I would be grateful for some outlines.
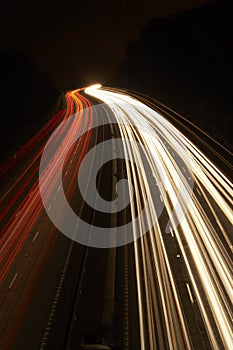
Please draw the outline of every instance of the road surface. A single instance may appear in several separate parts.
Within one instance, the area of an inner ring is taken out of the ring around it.
[[[67,92],[61,104],[61,110],[22,148],[1,167],[0,299],[1,349],[190,349],[232,349],[232,302],[233,298],[232,281],[232,191],[230,154],[202,132],[164,106],[132,92],[117,89],[94,86]],[[73,231],[73,237],[66,237],[59,230],[65,218],[66,208],[64,203],[56,204],[62,190],[74,213],[88,224],[90,229],[85,236],[86,246],[80,239],[83,233],[79,226]],[[118,236],[109,234],[109,240],[95,242],[93,227],[118,229]],[[79,176],[88,153],[92,151],[89,166],[84,172],[83,190],[78,186]],[[53,134],[53,142],[47,149],[47,162],[39,174],[40,161],[47,142]],[[106,152],[110,152],[110,161],[102,164]],[[97,167],[98,171],[94,186],[91,178]],[[52,222],[51,218],[54,213],[58,219],[57,223]],[[78,131],[81,136],[77,141],[72,142]],[[58,181],[62,165],[62,185]],[[110,204],[111,210],[105,211],[103,206]],[[93,206],[87,204],[93,199]]]

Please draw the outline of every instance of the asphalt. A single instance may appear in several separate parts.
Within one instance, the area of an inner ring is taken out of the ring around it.
[[[139,269],[143,275],[141,301],[144,309],[148,309],[143,316],[143,323],[147,325],[144,335],[145,349],[150,349],[150,341],[152,332],[156,341],[156,349],[169,349],[169,343],[165,330],[166,319],[164,315],[158,282],[159,268],[154,260],[152,238],[148,233],[137,241],[121,247],[106,249],[91,248],[71,241],[58,231],[51,223],[46,213],[42,209],[37,220],[33,221],[28,237],[22,245],[18,254],[1,286],[0,295],[1,349],[41,349],[69,350],[78,349],[101,349],[101,343],[110,349],[137,350],[141,349],[140,338],[139,311],[135,250],[139,251]],[[165,232],[169,216],[165,209],[159,219],[159,223],[172,272],[178,292],[178,297],[192,344],[192,349],[210,349],[210,342],[198,304],[195,299],[188,273],[176,238]],[[21,175],[33,161],[43,145],[42,140],[19,162],[2,182],[3,195],[13,186],[15,190],[8,198],[8,202],[14,201],[11,207],[3,218],[2,227],[11,222],[12,216],[19,215],[16,211],[25,196],[30,195],[30,189],[38,178],[37,170],[39,162],[39,157],[25,176],[31,178],[15,200],[14,195],[22,188],[25,177],[19,180]],[[203,152],[221,168],[230,179],[232,169],[228,152],[217,145],[206,135],[189,125],[167,109],[158,105],[157,109],[165,114],[188,138],[197,143]],[[128,208],[117,214],[101,215],[84,203],[78,188],[71,188],[70,206],[83,218],[94,225],[122,225],[130,220],[130,212]],[[97,180],[97,186],[102,196],[108,200],[115,196],[113,185],[117,173],[117,179],[125,178],[125,162],[119,158],[115,163],[111,162],[102,169]],[[105,140],[119,136],[119,129],[115,123],[113,129],[108,126],[97,128],[93,131],[88,149]],[[175,301],[168,297],[171,303],[170,308],[177,332],[176,336],[181,349],[186,347],[178,326],[179,318],[176,309]],[[216,227],[216,218],[209,209],[209,205],[204,194],[199,193],[200,199],[212,225]],[[69,191],[69,185],[72,181],[72,171],[63,183]],[[163,263],[162,248],[157,241],[157,255]],[[220,240],[230,255],[229,247],[219,231]],[[193,273],[198,279],[198,273],[195,269],[194,261],[190,258]],[[205,294],[200,292],[208,312],[208,304],[205,300]],[[10,248],[12,252],[17,249],[17,242]],[[198,186],[194,185],[194,191],[198,196]],[[218,333],[213,320],[212,328]],[[185,253],[190,254],[188,246]],[[219,208],[214,207],[216,213]],[[94,103],[98,101],[89,99]],[[147,318],[150,313],[151,319]],[[224,156],[219,156],[219,152]]]

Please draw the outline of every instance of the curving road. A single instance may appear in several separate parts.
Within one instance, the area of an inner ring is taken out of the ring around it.
[[[232,324],[232,244],[233,232],[231,166],[228,160],[231,156],[211,139],[165,106],[151,101],[135,93],[111,88],[96,86],[67,92],[63,100],[61,109],[42,130],[1,167],[0,301],[1,349],[105,349],[233,349]],[[88,224],[88,231],[80,223],[69,231],[68,238],[61,234],[68,209],[60,194],[64,191],[66,198],[76,215]],[[47,147],[46,164],[39,170],[41,158],[50,134],[54,141]],[[96,239],[94,227],[102,227],[102,232],[109,232],[109,239]],[[83,171],[85,158],[92,151],[87,169]],[[84,177],[83,186],[77,186],[80,171]],[[104,165],[104,158],[107,151],[112,159]],[[51,223],[52,214],[56,216],[57,222]],[[93,183],[92,175],[96,172],[97,176]],[[62,184],[58,181],[62,170]],[[75,142],[76,133],[82,134]]]

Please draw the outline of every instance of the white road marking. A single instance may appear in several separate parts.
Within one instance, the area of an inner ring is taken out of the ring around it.
[[[32,242],[36,242],[35,241],[37,238],[39,234],[39,231],[37,231],[32,241]]]
[[[190,287],[188,283],[186,283],[186,286],[190,300],[193,305],[194,301],[191,291]]]
[[[201,193],[199,189],[197,187],[196,189],[197,191],[200,196],[201,196]]]
[[[15,274],[8,288],[10,289],[10,287],[11,289],[18,275],[18,273],[15,273]]]
[[[183,167],[182,168],[185,173],[187,173],[186,169]]]
[[[169,228],[172,238],[173,236],[174,238],[174,234],[172,229],[170,225]]]

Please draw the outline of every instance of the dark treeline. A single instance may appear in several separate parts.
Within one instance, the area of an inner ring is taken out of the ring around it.
[[[1,50],[0,55],[1,92],[1,136],[1,160],[5,158],[11,153],[15,151],[18,147],[23,145],[30,136],[46,122],[51,116],[51,112],[55,107],[58,100],[59,94],[51,81],[46,74],[38,74],[34,63],[22,52],[14,50]]]
[[[130,88],[144,92],[158,99],[187,117],[227,146],[232,149],[232,113],[233,49],[232,6],[231,1],[220,0],[211,2],[197,9],[184,12],[178,15],[153,20],[144,27],[137,41],[129,44],[127,50],[125,60],[121,63],[118,73],[111,84]]]

